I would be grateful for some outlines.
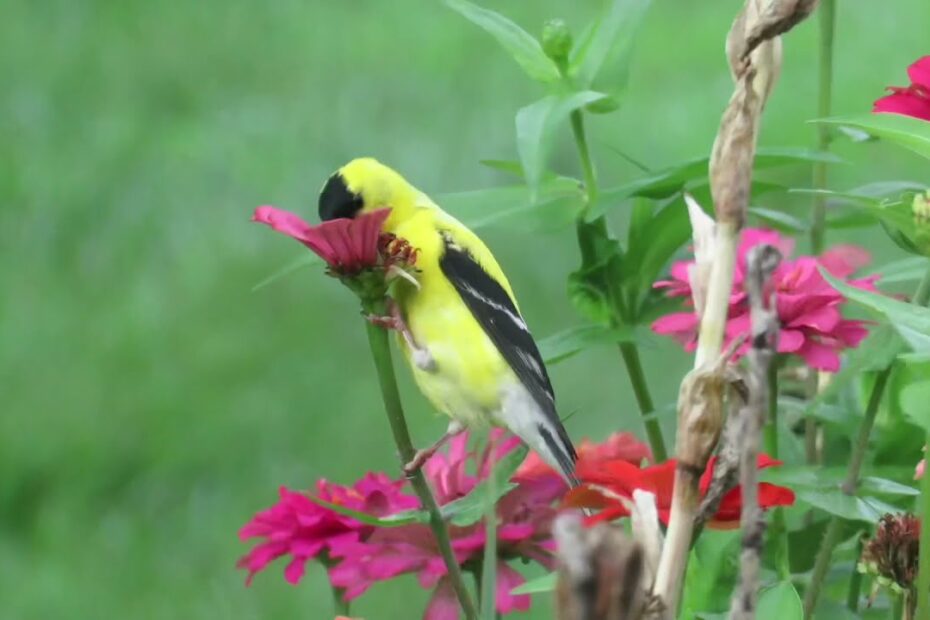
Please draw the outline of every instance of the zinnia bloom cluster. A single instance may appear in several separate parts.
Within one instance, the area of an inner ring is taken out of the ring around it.
[[[841,307],[846,299],[821,276],[819,267],[857,287],[872,291],[878,276],[849,280],[853,273],[871,260],[866,250],[853,246],[837,246],[817,257],[805,256],[783,260],[771,278],[776,292],[776,306],[781,325],[778,346],[778,352],[799,356],[811,368],[834,372],[840,368],[840,352],[846,348],[856,347],[868,334],[865,322],[842,318]],[[749,303],[744,287],[749,249],[760,244],[769,244],[778,248],[788,258],[793,248],[793,241],[772,230],[748,228],[742,231],[734,277],[734,288],[729,300],[729,310],[726,328],[726,344],[750,332]],[[691,311],[666,315],[653,322],[652,328],[656,333],[671,336],[683,344],[688,352],[696,348],[700,320],[696,313]],[[670,280],[657,282],[654,286],[667,289],[669,296],[687,297],[692,308],[690,273],[694,261],[680,261],[672,265]],[[745,344],[739,354],[749,347]]]
[[[930,121],[930,56],[924,56],[913,63],[908,69],[908,73],[911,83],[909,87],[888,87],[890,94],[875,101],[872,112],[883,113],[891,113],[909,116]]]
[[[284,578],[295,584],[303,578],[306,561],[316,558],[326,561],[332,585],[343,588],[347,601],[359,596],[375,583],[408,573],[416,574],[422,586],[434,590],[424,616],[428,620],[442,620],[458,617],[458,604],[431,529],[420,523],[380,528],[337,513],[317,503],[317,499],[379,517],[421,507],[418,498],[405,492],[406,480],[392,480],[383,474],[369,474],[349,488],[320,481],[316,496],[282,489],[279,503],[255,516],[239,533],[243,540],[258,538],[262,540],[238,564],[249,571],[248,581],[277,557],[289,556]],[[550,527],[556,511],[555,504],[567,490],[559,475],[531,457],[512,480],[516,486],[498,500],[496,609],[501,613],[529,609],[530,595],[515,595],[510,592],[525,580],[510,564],[510,560],[535,561],[551,569],[553,562]],[[517,448],[519,440],[495,430],[493,456],[486,451],[479,454],[468,450],[468,434],[460,434],[451,440],[447,451],[434,454],[423,468],[441,506],[470,494],[482,479],[486,478],[493,464]],[[465,526],[448,525],[452,546],[458,562],[467,570],[480,568],[484,555],[485,523],[479,522]],[[620,434],[599,447],[586,442],[587,454],[620,458],[624,456],[638,460],[649,451],[627,434]]]
[[[672,459],[662,463],[645,467],[640,467],[623,460],[610,460],[598,462],[580,461],[577,473],[583,484],[567,494],[565,500],[567,506],[592,509],[600,511],[587,519],[589,524],[612,520],[629,515],[629,509],[624,500],[632,500],[634,490],[643,490],[655,495],[659,518],[665,525],[669,522],[677,461]],[[718,529],[729,529],[738,525],[742,508],[742,494],[739,486],[724,495],[716,513],[707,526]],[[795,493],[787,488],[763,482],[759,486],[758,501],[763,509],[792,505],[795,500]],[[699,488],[702,498],[707,492],[712,480],[716,461],[714,456],[708,463],[699,483]],[[782,463],[760,453],[757,462],[759,469],[780,465]]]

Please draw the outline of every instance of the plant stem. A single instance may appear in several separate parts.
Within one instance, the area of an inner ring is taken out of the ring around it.
[[[847,608],[855,614],[858,614],[859,599],[861,594],[862,574],[855,568],[850,577],[849,585],[847,595]],[[861,557],[863,549],[863,543],[861,537],[857,544],[857,549],[856,558]]]
[[[604,217],[599,217],[593,222],[585,222],[585,216],[596,203],[598,198],[598,187],[596,174],[588,145],[582,112],[577,109],[571,113],[571,126],[583,173],[586,193],[586,203],[576,225],[578,242],[582,257],[582,266],[596,264],[599,258],[594,238],[595,233],[606,236],[607,223]],[[641,364],[638,348],[635,343],[625,342],[620,344],[619,348],[641,415],[646,418],[644,422],[649,443],[656,462],[663,462],[668,458],[660,423],[654,416],[655,408]],[[610,281],[609,271],[605,271],[605,283],[611,302],[614,322],[619,325],[628,321],[627,313],[622,296],[616,289],[616,283]]]
[[[778,444],[778,380],[779,360],[776,356],[768,367],[768,417],[765,429],[765,443],[767,453],[773,458],[778,458],[779,449]],[[776,566],[780,577],[784,580],[790,580],[791,574],[788,535],[783,508],[778,507],[773,511],[770,532],[776,547]]]
[[[651,415],[655,410],[642,367],[637,346],[630,342],[622,342],[619,346],[639,408],[643,416]],[[663,436],[659,422],[654,417],[645,421],[646,431],[655,462],[663,462],[668,459]]]
[[[894,361],[876,376],[857,441],[853,449],[846,476],[841,488],[844,493],[851,495],[855,492],[861,468],[868,445],[869,438],[883,393],[893,368]],[[805,618],[811,618],[830,562],[833,550],[838,542],[841,524],[839,517],[833,516],[830,521],[815,562],[810,584],[805,594],[804,604]],[[930,300],[930,268],[924,275],[910,303],[920,306],[926,306]],[[926,585],[919,593],[918,600],[925,599],[930,593],[930,570],[919,571],[918,580]],[[930,513],[928,506],[930,500],[930,476],[925,476],[922,485],[921,506]],[[920,558],[925,560],[924,566],[930,566],[930,538],[926,544],[920,547]],[[921,528],[921,544],[925,535],[930,537],[930,528]],[[930,601],[925,600],[925,605],[920,607],[930,615]]]
[[[366,326],[369,343],[377,372],[384,405],[394,438],[403,463],[410,462],[414,457],[415,451],[411,441],[398,391],[387,332],[382,328],[367,321]],[[447,569],[449,578],[467,620],[477,620],[476,609],[464,582],[460,568],[452,549],[446,524],[442,517],[437,503],[422,472],[418,469],[410,478],[412,485],[424,508],[430,514],[430,525]],[[387,312],[384,298],[365,303],[365,311],[380,316]]]
[[[930,616],[930,570],[926,569],[930,566],[930,527],[927,526],[930,515],[930,474],[925,473],[921,481],[920,513],[922,522],[919,543],[917,600],[917,618],[924,618]],[[930,435],[928,435],[926,443],[930,444]],[[930,291],[930,285],[928,285],[928,291]]]
[[[853,448],[848,467],[841,489],[847,495],[853,495],[858,484],[861,468],[868,446],[870,435],[887,382],[893,368],[893,364],[879,372],[875,379],[856,443]],[[838,544],[842,526],[841,517],[833,516],[829,523],[816,558],[810,583],[805,593],[804,606],[804,618],[811,618],[825,577],[830,565],[834,548]]]
[[[892,594],[891,619],[894,620],[903,620],[904,616],[904,602],[905,594]]]
[[[817,115],[820,119],[830,116],[832,104],[832,86],[835,10],[835,0],[821,0],[818,12],[820,30],[819,47],[819,71]],[[824,195],[815,194],[813,201],[813,214],[811,228],[811,245],[813,254],[819,254],[823,250],[825,231],[825,214],[826,200]],[[812,179],[814,189],[825,189],[827,184],[827,163],[818,161],[813,164]],[[817,127],[817,148],[821,151],[828,151],[832,136],[830,127],[824,123],[819,123]]]
[[[349,603],[344,598],[344,593],[343,589],[331,586],[335,615],[340,616],[348,616],[350,609]]]
[[[571,125],[582,168],[584,178],[586,197],[586,202],[584,212],[587,213],[596,204],[598,197],[598,187],[596,174],[587,141],[582,112],[579,110],[574,110],[570,116]]]

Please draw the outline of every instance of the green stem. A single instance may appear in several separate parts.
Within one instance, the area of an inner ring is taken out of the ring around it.
[[[395,376],[388,336],[386,330],[369,322],[366,324],[369,343],[377,371],[383,402],[395,441],[403,463],[409,462],[414,458],[415,452],[406,423]],[[449,578],[467,620],[477,620],[476,608],[464,582],[460,568],[452,549],[446,524],[443,519],[436,501],[422,472],[418,470],[410,478],[413,488],[430,517],[430,525],[447,569]],[[366,312],[380,316],[387,312],[384,298],[364,303]]]
[[[890,365],[878,373],[875,380],[856,442],[853,448],[846,475],[840,489],[847,495],[853,495],[858,484],[862,465],[868,447],[869,439],[884,391],[894,365]],[[834,548],[838,544],[843,521],[837,516],[832,516],[816,558],[810,583],[805,593],[804,606],[805,618],[811,618],[825,577],[830,565]]]
[[[819,43],[819,81],[817,114],[820,119],[831,115],[832,99],[833,50],[835,16],[835,0],[821,0],[819,11],[820,38]],[[824,195],[815,195],[814,199],[811,232],[811,243],[813,254],[819,254],[823,250],[825,231],[825,215],[826,201]],[[812,172],[813,189],[825,189],[827,184],[827,162],[814,162]],[[818,123],[817,149],[828,152],[832,136],[830,127],[824,123]]]
[[[854,614],[858,614],[859,599],[860,599],[863,574],[859,570],[854,568],[851,574],[847,594],[847,608]],[[861,557],[863,549],[863,543],[861,537],[857,544],[856,558]]]
[[[598,189],[596,173],[588,146],[582,111],[576,110],[571,113],[571,125],[583,173],[586,193],[586,202],[584,210],[578,218],[576,226],[578,242],[582,257],[582,266],[596,265],[599,259],[595,239],[598,235],[606,237],[607,223],[603,216],[592,222],[585,222],[585,216],[596,203],[598,198]],[[625,342],[620,344],[620,351],[641,415],[645,418],[644,422],[648,439],[654,458],[658,462],[664,462],[667,458],[667,452],[659,421],[654,416],[655,408],[641,364],[638,348],[634,343]],[[617,325],[629,322],[628,312],[622,295],[609,276],[609,271],[605,270],[605,286],[608,292],[614,316],[613,320]]]
[[[579,110],[574,110],[571,114],[570,118],[573,134],[579,155],[583,172],[586,195],[585,214],[593,208],[597,201],[598,195],[598,188],[596,174],[587,141],[582,112]]]
[[[493,461],[494,449],[493,441],[490,434],[486,432],[484,441],[486,445],[489,462],[486,487],[487,498],[485,512],[485,541],[481,568],[480,601],[481,619],[486,620],[495,620],[497,564],[497,529],[498,525],[497,506],[497,497],[495,465]]]
[[[776,356],[769,365],[768,372],[768,413],[764,440],[766,452],[773,458],[778,458],[778,393],[779,387],[778,380],[779,360]],[[791,579],[788,533],[783,509],[777,507],[772,514],[772,521],[770,529],[770,535],[775,542],[776,552],[776,565],[780,578],[787,581]]]
[[[641,364],[637,346],[630,342],[622,342],[619,346],[630,380],[637,403],[643,416],[651,415],[655,410]],[[655,417],[645,420],[646,433],[656,462],[663,462],[668,459],[663,436],[659,422]]]
[[[925,567],[930,567],[930,529],[927,525],[930,514],[930,473],[925,473],[921,481],[920,513],[922,522],[919,544],[917,600],[917,618],[925,618],[930,617],[930,571]],[[930,444],[930,435],[928,435],[926,443]],[[930,291],[930,284],[927,289]]]
[[[902,620],[904,616],[905,594],[892,594],[891,620]]]
[[[883,393],[893,368],[893,362],[876,376],[865,414],[841,490],[848,495],[854,494],[858,482],[861,468],[868,445],[869,438]],[[829,567],[833,550],[838,542],[842,520],[835,516],[830,521],[815,562],[809,586],[805,594],[804,605],[805,618],[811,618],[824,578]],[[930,268],[924,275],[911,301],[913,305],[926,306],[930,301]],[[930,595],[930,570],[919,571],[918,583],[922,584],[919,589],[918,602]],[[926,511],[930,502],[930,476],[924,476],[922,484],[921,505]],[[930,538],[928,542],[920,547],[920,560],[925,560],[922,566],[930,566]],[[930,528],[921,528],[921,544],[925,536],[930,536]],[[930,616],[930,601],[924,600],[924,605],[920,607]]]
[[[348,616],[350,612],[350,606],[344,597],[344,589],[331,586],[334,608],[334,612],[336,616]]]

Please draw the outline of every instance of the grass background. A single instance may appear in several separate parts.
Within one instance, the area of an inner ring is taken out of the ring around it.
[[[277,486],[307,487],[320,476],[347,483],[369,470],[397,468],[353,299],[334,282],[308,269],[252,294],[252,285],[301,254],[299,247],[247,222],[253,206],[266,203],[314,214],[318,188],[330,172],[353,156],[373,155],[391,163],[428,193],[489,187],[507,180],[476,163],[481,158],[514,158],[513,113],[540,95],[491,39],[437,2],[351,0],[344,2],[7,0],[0,25],[0,428],[0,615],[4,618],[327,618],[332,613],[323,571],[313,567],[299,588],[286,585],[276,564],[247,589],[233,563],[246,549],[235,533],[253,513],[275,501]],[[638,173],[606,147],[619,146],[655,168],[708,152],[731,87],[721,48],[737,1],[656,0],[641,31],[628,93],[621,112],[592,120],[590,131],[604,182],[629,181]],[[905,84],[905,66],[925,52],[930,10],[924,0],[885,3],[839,0],[837,33],[835,111],[865,112],[887,84]],[[509,274],[534,332],[542,336],[578,321],[565,298],[565,278],[577,261],[572,234],[490,229],[483,234]],[[597,348],[552,368],[563,411],[580,411],[567,425],[575,438],[641,428],[618,354]],[[771,146],[812,145],[815,110],[817,24],[810,21],[787,37],[782,78],[769,105],[761,142]],[[850,162],[830,170],[833,187],[845,188],[880,179],[920,179],[917,162],[887,146],[838,143],[835,149]],[[354,607],[371,620],[418,617],[427,594],[410,578],[376,587]],[[564,16],[577,33],[601,3],[486,1],[536,33],[546,17]],[[658,404],[671,403],[689,358],[664,340],[644,352],[644,363]],[[412,431],[421,445],[444,429],[402,372]],[[560,172],[577,173],[572,146],[563,140],[552,163]],[[884,261],[898,255],[872,230],[859,238]],[[803,212],[806,198],[769,196],[767,206]],[[809,170],[784,172],[790,184],[808,186]],[[538,600],[528,617],[546,618],[547,600]]]

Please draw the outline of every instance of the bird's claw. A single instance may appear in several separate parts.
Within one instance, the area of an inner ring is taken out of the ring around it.
[[[365,314],[364,317],[368,322],[379,327],[386,329],[401,331],[404,327],[401,321],[396,316],[390,315]]]
[[[417,368],[426,372],[434,372],[437,368],[436,361],[428,350],[424,348],[412,348],[411,353],[412,359]]]
[[[423,466],[430,457],[436,452],[437,446],[433,446],[429,448],[418,450],[412,459],[402,467],[405,477],[410,478],[414,476]]]

